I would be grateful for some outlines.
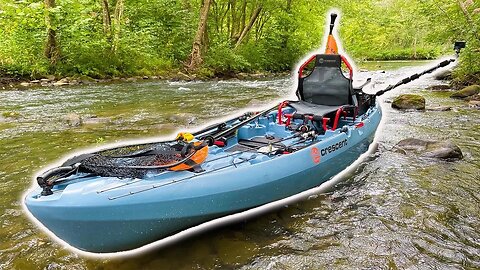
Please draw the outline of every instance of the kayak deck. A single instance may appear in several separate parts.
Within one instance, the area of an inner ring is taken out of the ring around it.
[[[103,177],[82,173],[73,174],[52,187],[53,195],[42,196],[40,186],[26,195],[25,204],[34,217],[58,237],[73,247],[90,252],[113,252],[134,249],[210,220],[256,207],[294,195],[319,185],[343,170],[365,152],[372,141],[381,117],[381,111],[378,104],[359,117],[342,119],[335,130],[328,129],[322,134],[306,139],[297,130],[290,130],[283,124],[278,123],[277,112],[271,112],[243,126],[227,140],[226,146],[210,146],[207,158],[201,165],[201,171],[175,171],[149,172],[142,178]],[[227,126],[234,126],[239,120],[226,121]],[[282,113],[290,113],[294,110],[289,107],[283,109]],[[301,124],[299,119],[293,122]]]
[[[348,118],[342,119],[336,131],[328,130],[323,135],[319,135],[314,138],[306,139],[294,135],[299,133],[294,130],[288,130],[285,125],[277,124],[277,112],[273,112],[240,128],[236,134],[227,140],[225,147],[211,146],[208,152],[208,157],[201,165],[201,172],[185,171],[168,171],[147,173],[142,179],[92,176],[87,173],[79,173],[64,179],[60,179],[60,183],[52,188],[53,194],[47,197],[39,195],[34,196],[38,199],[53,200],[57,197],[61,196],[61,192],[70,185],[102,179],[101,189],[94,191],[98,194],[111,193],[116,195],[107,198],[112,200],[136,194],[144,191],[127,191],[135,187],[142,187],[154,183],[150,188],[158,188],[188,180],[217,171],[229,168],[236,168],[266,162],[309,146],[337,135],[344,126],[355,126],[362,122],[360,117],[356,119]],[[116,194],[116,190],[124,190],[129,192],[122,195]],[[236,124],[239,120],[228,122],[227,128]],[[286,108],[283,113],[290,113],[293,108]],[[288,149],[292,152],[284,151],[279,152],[275,150]]]

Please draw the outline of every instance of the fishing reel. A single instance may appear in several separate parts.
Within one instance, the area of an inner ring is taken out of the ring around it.
[[[227,141],[229,140],[225,137],[221,137],[217,139],[216,139],[212,136],[208,135],[210,136],[206,136],[203,140],[208,146],[212,146],[214,145],[219,147],[223,147],[227,146]]]
[[[304,140],[312,140],[312,141],[316,139],[317,135],[317,133],[313,130],[311,131],[302,133],[301,136]]]

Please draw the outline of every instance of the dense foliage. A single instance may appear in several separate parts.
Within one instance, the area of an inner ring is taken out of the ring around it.
[[[334,7],[342,11],[340,34],[344,49],[356,60],[419,59],[431,59],[450,52],[453,41],[457,39],[468,40],[468,47],[462,57],[461,67],[456,74],[461,80],[480,81],[480,46],[479,42],[480,8],[478,1],[410,0],[368,0],[364,1],[298,0],[155,0],[0,0],[0,76],[40,77],[48,74],[65,75],[86,75],[96,77],[163,74],[183,70],[192,52],[192,45],[198,28],[201,6],[208,2],[207,26],[201,41],[202,63],[193,71],[202,75],[218,75],[239,72],[268,71],[274,72],[290,70],[295,63],[312,49],[319,48],[323,35],[327,11]]]

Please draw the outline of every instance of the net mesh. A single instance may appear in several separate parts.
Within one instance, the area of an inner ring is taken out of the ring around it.
[[[128,146],[101,151],[87,157],[81,161],[81,167],[82,171],[95,174],[101,176],[127,178],[142,178],[149,172],[157,172],[165,171],[165,168],[134,168],[139,167],[164,166],[177,163],[185,158],[180,154],[184,144],[178,143],[174,144],[162,143],[157,143],[153,144],[148,144]]]

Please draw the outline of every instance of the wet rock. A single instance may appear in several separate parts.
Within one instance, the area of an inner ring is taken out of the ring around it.
[[[147,76],[143,76],[142,79],[147,80],[150,78]]]
[[[447,70],[442,70],[434,74],[434,78],[437,80],[450,80],[452,76],[452,71],[449,69],[445,69]]]
[[[54,82],[53,85],[56,86],[60,86],[69,85],[69,83],[67,82]]]
[[[180,80],[184,80],[188,81],[191,80],[191,77],[188,75],[182,72],[178,72],[177,74],[177,78]]]
[[[478,85],[471,85],[453,93],[450,97],[453,98],[463,99],[468,97],[473,96],[480,93],[480,86]]]
[[[70,81],[68,77],[64,78],[62,78],[62,79],[58,81],[53,83],[54,86],[60,86],[69,85],[70,83]]]
[[[82,118],[82,119],[81,123],[84,125],[92,125],[105,124],[111,121],[110,120],[109,118],[99,117],[95,116],[97,115],[93,115],[88,117]]]
[[[395,98],[392,103],[392,108],[399,109],[407,109],[424,110],[425,108],[425,100],[422,96],[411,94],[404,94]]]
[[[63,268],[62,266],[54,262],[53,263],[49,263],[45,269],[48,270],[59,270]]]
[[[449,106],[438,106],[436,107],[430,107],[426,108],[426,110],[431,111],[449,111],[453,108]]]
[[[426,90],[433,91],[444,91],[449,90],[452,88],[448,85],[444,84],[439,84],[441,85],[433,85],[426,88]]]
[[[69,81],[69,85],[79,85],[80,83],[78,80],[74,79],[73,79]]]
[[[40,80],[41,83],[46,83],[50,82],[50,80],[46,78],[43,78],[41,79]]]
[[[35,84],[41,83],[40,82],[40,80],[33,80],[31,81],[30,82],[30,83]]]
[[[250,74],[250,78],[255,79],[262,79],[267,77],[267,74],[265,73],[258,72],[256,73]]]
[[[96,82],[96,80],[88,76],[84,75],[81,75],[75,78],[78,80],[79,84],[91,84]]]
[[[82,123],[82,119],[80,115],[75,113],[70,113],[66,115],[65,115],[64,119],[67,123],[68,125],[73,127],[78,126],[80,126]]]
[[[22,82],[21,81],[20,86],[24,87],[28,87],[31,86],[31,83],[27,82]]]
[[[248,79],[249,75],[246,73],[241,72],[236,74],[236,78],[240,80],[247,79]]]
[[[463,155],[460,148],[454,144],[450,141],[429,141],[418,139],[413,138],[409,138],[401,141],[394,147],[401,152],[405,153],[412,152],[422,157],[434,158],[441,159],[449,160],[456,159],[462,159]]]
[[[478,109],[480,109],[480,100],[470,100],[468,103],[469,108]]]
[[[480,101],[480,94],[475,94],[477,95],[470,96],[465,99],[467,101]]]

